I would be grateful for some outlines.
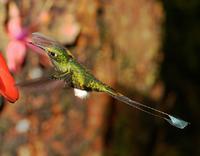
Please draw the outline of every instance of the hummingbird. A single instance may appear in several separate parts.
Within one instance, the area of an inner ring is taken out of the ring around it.
[[[95,91],[98,92],[103,92],[110,95],[111,97],[139,110],[156,117],[163,119],[173,126],[178,128],[183,129],[190,123],[188,122],[164,112],[131,99],[124,95],[118,92],[111,87],[99,80],[85,67],[77,61],[70,51],[61,44],[55,40],[42,34],[38,32],[34,32],[33,34],[32,32],[32,41],[28,43],[39,48],[47,54],[54,68],[54,72],[50,77],[51,79],[58,80],[62,80],[69,86],[75,89],[81,90],[85,92]]]

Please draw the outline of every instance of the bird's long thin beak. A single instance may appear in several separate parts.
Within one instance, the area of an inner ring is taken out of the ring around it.
[[[45,51],[45,48],[42,46],[38,44],[32,42],[28,42],[28,44],[30,44],[41,49]]]

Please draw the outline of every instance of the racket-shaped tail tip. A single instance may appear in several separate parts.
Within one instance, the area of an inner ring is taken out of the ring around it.
[[[178,128],[183,129],[189,125],[190,123],[181,119],[174,117],[170,115],[169,116],[168,115],[169,119],[165,119],[167,122],[174,126]]]

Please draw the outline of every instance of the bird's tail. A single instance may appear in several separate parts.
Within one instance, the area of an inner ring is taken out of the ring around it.
[[[124,103],[125,103],[130,106],[138,109],[144,112],[153,116],[155,116],[161,118],[165,120],[172,125],[178,128],[182,129],[186,127],[189,123],[189,122],[183,120],[175,117],[166,113],[151,107],[145,105],[136,101],[132,100],[129,98],[125,96],[120,93],[118,93],[112,89],[110,88],[106,88],[106,90],[104,92],[108,93],[109,95],[118,100]]]

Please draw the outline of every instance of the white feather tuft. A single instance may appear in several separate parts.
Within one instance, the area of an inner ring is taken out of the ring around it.
[[[74,88],[74,92],[75,96],[80,97],[78,98],[84,99],[88,97],[89,93],[87,91]]]

